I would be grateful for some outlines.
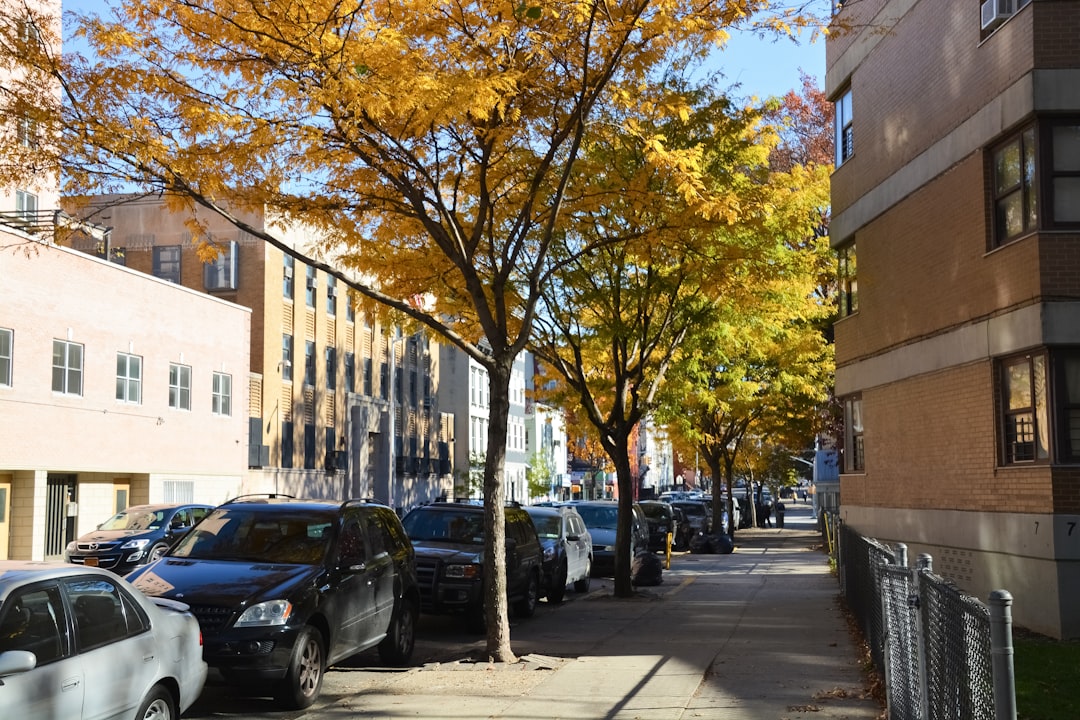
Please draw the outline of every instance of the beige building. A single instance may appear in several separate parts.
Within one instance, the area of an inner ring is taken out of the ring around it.
[[[268,214],[249,214],[242,217],[250,226],[269,232],[296,255],[243,232],[216,214],[203,213],[197,217],[220,251],[215,261],[206,264],[199,258],[183,213],[169,212],[159,198],[114,196],[95,198],[93,206],[77,210],[82,217],[111,229],[107,242],[86,236],[72,240],[73,246],[153,276],[251,309],[247,465],[243,492],[278,492],[297,496],[326,498],[371,497],[403,509],[453,492],[449,445],[453,424],[440,413],[436,395],[439,357],[438,346],[422,335],[402,336],[398,328],[383,327],[354,312],[345,276],[311,259],[315,239],[296,223],[280,223]],[[390,396],[391,374],[396,388],[393,403]]]
[[[60,559],[68,541],[89,531],[123,506],[151,502],[221,502],[239,491],[247,466],[248,355],[251,312],[247,309],[50,243],[19,228],[45,231],[48,223],[26,226],[24,218],[6,215],[0,219],[0,435],[0,558]]]

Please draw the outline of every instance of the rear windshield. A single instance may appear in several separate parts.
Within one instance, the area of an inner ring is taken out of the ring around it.
[[[704,504],[698,503],[681,503],[677,506],[684,511],[687,515],[694,516],[707,516],[707,510]]]
[[[217,508],[180,541],[169,555],[176,557],[295,564],[318,564],[324,561],[334,530],[336,511],[313,511],[263,512],[241,506]]]
[[[483,514],[478,512],[443,510],[435,510],[424,508],[417,508],[410,512],[402,521],[409,538],[414,541],[435,541],[442,540],[447,542],[482,545],[484,537],[483,530]]]
[[[546,516],[531,516],[539,537],[546,539],[558,539],[561,534],[561,529],[562,523],[560,517]]]
[[[582,505],[575,508],[584,520],[586,524],[589,528],[596,528],[613,529],[617,528],[617,508],[613,507],[595,506]]]
[[[667,519],[671,514],[670,508],[660,505],[641,504],[641,507],[647,518],[654,519]]]

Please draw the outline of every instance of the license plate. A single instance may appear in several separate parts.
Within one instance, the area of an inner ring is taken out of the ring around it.
[[[97,567],[99,565],[99,561],[97,557],[86,557],[84,560],[84,565],[87,566]]]

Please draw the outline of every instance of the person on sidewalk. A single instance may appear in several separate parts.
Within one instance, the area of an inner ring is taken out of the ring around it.
[[[775,502],[774,508],[776,516],[776,525],[778,529],[783,529],[784,527],[785,506],[781,499],[778,498]]]

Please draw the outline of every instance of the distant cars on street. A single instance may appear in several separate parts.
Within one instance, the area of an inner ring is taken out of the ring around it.
[[[239,497],[218,507],[161,559],[130,574],[133,584],[147,595],[174,598],[189,603],[203,630],[205,660],[228,680],[246,684],[262,683],[286,709],[303,709],[319,696],[326,667],[376,645],[384,663],[406,665],[413,652],[419,600],[413,549],[395,513],[386,506],[359,500],[340,502],[308,500],[272,495]]]
[[[576,592],[587,592],[589,588],[593,553],[591,536],[583,519],[575,509],[567,506],[553,507],[530,506],[524,508],[534,523],[543,548],[544,592],[549,602],[558,603],[562,601],[568,584],[573,583]]]
[[[195,504],[157,504],[133,506],[117,513],[93,530],[67,545],[65,559],[71,563],[107,569],[124,576],[135,568],[157,560],[194,525],[213,509],[211,505]]]
[[[678,514],[682,512],[675,508],[669,503],[656,500],[646,500],[639,503],[647,519],[649,530],[649,550],[655,552],[663,552],[667,550],[668,535],[672,535],[672,544],[674,549],[682,549],[677,546],[680,540]]]
[[[613,500],[593,500],[591,501],[576,501],[569,503],[583,518],[590,532],[593,542],[593,576],[610,576],[614,575],[617,526],[618,516],[618,502]],[[649,537],[648,520],[638,503],[632,504],[631,538],[631,557],[640,553],[649,552]]]
[[[149,599],[117,575],[101,569],[62,563],[0,561],[0,693],[4,716],[24,720],[70,720],[110,718],[145,720],[176,720],[200,695],[207,676],[199,625],[183,603]]]

